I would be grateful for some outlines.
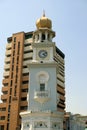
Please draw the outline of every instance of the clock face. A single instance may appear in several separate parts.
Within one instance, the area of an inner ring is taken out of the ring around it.
[[[40,58],[44,58],[47,57],[47,53],[48,54],[46,50],[40,50],[38,54]]]

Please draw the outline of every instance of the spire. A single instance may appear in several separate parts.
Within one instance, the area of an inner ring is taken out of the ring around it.
[[[43,17],[45,17],[45,10],[43,10]]]

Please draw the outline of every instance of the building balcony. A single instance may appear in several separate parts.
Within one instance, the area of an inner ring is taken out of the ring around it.
[[[2,84],[4,84],[4,85],[9,83],[9,78],[7,79],[3,79]]]
[[[28,89],[28,84],[22,84],[21,90],[22,89]]]
[[[32,43],[32,38],[30,38],[24,41],[26,42],[24,44]]]
[[[65,87],[65,84],[59,80],[57,78],[57,84],[60,86]]]
[[[59,84],[57,86],[57,91],[58,91],[64,95],[65,95],[65,89],[62,87],[58,86]]]
[[[33,61],[30,59],[28,60],[23,61],[23,66],[28,64],[30,64],[28,63]]]
[[[29,80],[29,76],[23,76],[22,81],[28,81]]]
[[[6,57],[5,59],[5,63],[10,62],[11,58],[12,57]]]
[[[2,87],[2,92],[7,91],[8,91],[8,87],[6,86],[7,87]]]
[[[21,92],[21,97],[27,97],[27,92]]]
[[[37,90],[34,92],[34,99],[40,103],[42,104],[50,100],[50,91],[48,90],[43,91]]]
[[[10,44],[7,43],[6,45],[6,49],[11,49],[12,45],[12,43]]]
[[[59,103],[58,106],[64,109],[65,108],[65,104],[63,104]]]
[[[26,101],[20,101],[20,106],[28,106],[28,102]]]
[[[9,76],[9,71],[4,71],[3,76],[4,77]]]
[[[58,79],[59,79],[63,82],[65,82],[65,78],[59,74],[57,74]]]
[[[6,116],[7,112],[6,114],[6,111],[0,111],[0,116]]]
[[[11,50],[6,50],[5,56],[6,54],[6,56],[11,55]]]
[[[3,102],[3,100],[8,98],[8,94],[4,94],[2,96],[1,94],[1,99]]]
[[[7,103],[0,103],[0,108],[6,107]]]
[[[28,46],[24,47],[24,52],[31,50],[32,50],[32,46]]]
[[[28,73],[29,72],[28,68],[24,68],[22,72],[23,73]]]
[[[60,99],[63,101],[65,101],[65,96],[61,95],[60,94]]]
[[[9,64],[5,64],[4,67],[4,69],[9,69],[10,67],[10,62]]]
[[[28,58],[33,57],[33,53],[31,52],[24,54],[23,58],[25,59]]]

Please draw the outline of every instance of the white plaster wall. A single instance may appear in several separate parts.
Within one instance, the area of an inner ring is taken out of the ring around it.
[[[29,93],[28,91],[29,95],[29,99],[28,104],[29,104],[28,109],[33,111],[44,110],[50,110],[54,111],[52,110],[57,110],[56,103],[56,68],[54,67],[48,67],[44,68],[46,67],[33,68],[33,67],[29,69],[29,73],[30,71],[29,76]],[[49,75],[49,79],[47,85],[48,90],[50,90],[50,99],[47,103],[43,104],[41,104],[34,100],[34,92],[37,88],[38,89],[39,86],[37,81],[36,78],[37,73],[41,71],[44,71],[48,73]]]

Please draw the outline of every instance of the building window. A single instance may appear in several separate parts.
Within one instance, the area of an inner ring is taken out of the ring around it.
[[[15,54],[15,49],[13,52],[13,57]]]
[[[45,91],[45,84],[44,83],[40,83],[40,91]]]
[[[22,96],[21,101],[27,101],[27,97],[23,97]]]
[[[30,82],[28,81],[22,81],[22,84],[28,84]]]
[[[14,62],[14,57],[12,60],[12,65]]]
[[[15,45],[16,47],[15,43],[13,48],[15,49]]]
[[[23,45],[25,46],[23,47],[31,46],[31,43],[27,43]]]
[[[20,40],[18,43],[18,48],[20,48]]]
[[[3,106],[2,111],[6,111],[6,108],[4,107]]]
[[[17,76],[16,74],[15,83],[17,83]]]
[[[16,42],[16,37],[14,37],[14,42]]]
[[[19,56],[20,50],[20,42],[18,42],[18,52],[17,52]]]
[[[9,103],[11,103],[11,95],[9,98]]]
[[[13,71],[11,74],[11,80],[13,77]]]
[[[6,54],[6,57],[10,57],[11,55],[12,54],[8,54],[7,56]]]
[[[21,75],[25,76],[29,76],[29,75],[28,71],[27,73],[24,73]]]
[[[32,57],[28,57],[30,58],[24,58],[23,60],[25,61],[32,60]]]
[[[15,85],[14,92],[14,96],[16,96],[17,90],[17,85]]]
[[[16,66],[16,73],[18,73],[18,66]]]
[[[28,92],[28,91],[27,87],[26,89],[22,89],[21,92]]]
[[[9,122],[10,115],[9,113],[8,116],[8,120]]]
[[[6,103],[7,101],[7,99],[3,99],[3,103]]]
[[[22,106],[21,105],[20,110],[27,110],[27,106]]]
[[[3,94],[8,94],[8,91],[4,91]]]
[[[25,39],[27,39],[32,38],[33,34],[25,34]]]
[[[9,104],[8,108],[8,112],[10,112],[10,110],[11,106]]]
[[[0,125],[0,130],[4,130],[4,125]]]
[[[10,96],[12,93],[12,88],[10,88]]]
[[[7,123],[7,130],[9,130],[9,123]]]
[[[14,69],[14,65],[12,65],[12,72]]]
[[[4,86],[8,86],[8,83],[4,83],[3,82]]]
[[[39,74],[38,72],[36,77],[37,79],[38,84],[39,82],[39,88],[40,86],[39,90],[42,91],[48,90],[47,86],[49,78],[49,74],[48,73],[44,71],[40,71]]]
[[[24,67],[23,65],[23,68],[27,68],[26,64]]]
[[[11,79],[10,86],[12,86],[13,81]]]
[[[1,116],[0,119],[1,120],[5,120],[5,116]]]
[[[24,50],[24,54],[33,52],[32,48],[31,50]]]
[[[19,56],[17,56],[17,65],[19,62]]]

